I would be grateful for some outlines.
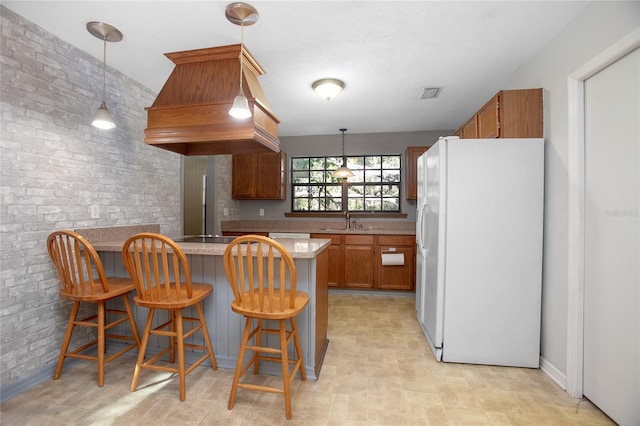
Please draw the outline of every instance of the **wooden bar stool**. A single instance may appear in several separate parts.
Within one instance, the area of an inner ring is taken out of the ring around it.
[[[293,379],[299,370],[302,381],[306,380],[306,373],[295,318],[309,303],[309,295],[304,292],[296,291],[296,267],[290,254],[279,242],[266,237],[255,235],[246,235],[234,239],[227,247],[224,254],[224,262],[225,270],[235,298],[231,304],[231,309],[246,318],[228,406],[229,411],[233,408],[238,387],[251,390],[279,393],[284,395],[286,418],[290,420],[292,416],[290,386]],[[281,363],[283,387],[279,388],[239,382],[244,373],[253,365],[253,373],[258,374],[261,360]],[[262,344],[263,334],[273,334],[279,336],[279,348],[273,348]],[[293,339],[295,350],[295,359],[289,359],[287,347]],[[268,328],[268,319],[278,323],[278,328]],[[243,366],[246,350],[254,352]],[[291,330],[286,329],[286,320],[290,322]]]
[[[127,278],[106,277],[103,266],[97,253],[87,240],[73,231],[63,230],[51,233],[47,240],[48,252],[57,270],[61,285],[60,296],[74,302],[70,315],[54,375],[54,381],[59,378],[66,358],[73,358],[96,361],[98,365],[98,387],[104,386],[104,365],[140,345],[140,340],[128,296],[135,288],[134,282]],[[70,351],[69,344],[75,327],[89,327],[97,330],[97,338]],[[112,355],[106,355],[106,338],[117,339],[131,342]],[[77,318],[81,303],[89,303],[97,305],[97,313],[82,319]],[[132,336],[109,332],[112,328],[127,321],[130,325]],[[125,310],[106,307],[107,302],[118,298],[122,300]],[[97,355],[86,354],[82,352],[97,345]]]
[[[124,244],[122,251],[125,266],[135,283],[137,292],[133,302],[137,305],[149,309],[131,386],[131,392],[136,390],[141,369],[171,372],[179,375],[180,385],[180,400],[184,401],[186,397],[185,377],[208,358],[213,369],[217,370],[217,364],[201,304],[203,300],[213,292],[213,285],[204,283],[192,283],[191,278],[190,265],[182,249],[170,238],[154,233],[140,233],[129,238]],[[145,353],[151,335],[169,337],[169,346],[145,361]],[[194,364],[185,370],[184,347],[206,351]],[[155,327],[151,326],[157,309],[169,311],[169,317],[167,321]],[[178,367],[172,367],[154,364],[169,352],[169,360],[173,365],[177,346]],[[199,331],[203,332],[204,346],[185,342],[184,340]],[[197,313],[197,318],[183,316],[183,310],[193,306]],[[183,322],[194,324],[192,328],[184,329]]]

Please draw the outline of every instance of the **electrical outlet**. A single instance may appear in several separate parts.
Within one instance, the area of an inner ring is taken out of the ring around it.
[[[264,209],[262,208],[260,209],[259,210],[259,216],[264,216]]]
[[[223,216],[226,216],[224,217],[228,216],[228,208],[223,208]]]
[[[99,205],[93,204],[92,203],[90,211],[91,217],[92,219],[96,219],[100,217],[100,214]]]

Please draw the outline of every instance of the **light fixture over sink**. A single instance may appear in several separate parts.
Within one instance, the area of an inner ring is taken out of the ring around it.
[[[103,49],[103,80],[102,103],[92,123],[93,126],[104,130],[114,129],[116,126],[111,114],[107,108],[105,99],[106,89],[106,45],[107,41],[112,42],[118,42],[122,40],[123,36],[121,32],[113,26],[100,22],[91,21],[86,24],[87,30],[94,36],[102,40],[104,44]]]
[[[240,86],[238,95],[234,99],[233,104],[228,114],[237,119],[245,119],[252,116],[248,101],[244,94],[243,85],[243,60],[242,56],[243,42],[243,30],[245,25],[254,25],[258,20],[259,16],[257,10],[250,5],[239,2],[228,4],[226,11],[226,16],[229,21],[241,27],[241,46],[239,59],[240,71]]]
[[[342,166],[334,171],[331,176],[344,179],[347,179],[354,176],[353,172],[346,166],[346,160],[344,152],[344,134],[347,129],[345,128],[338,129],[342,132]]]
[[[322,98],[329,101],[337,96],[344,89],[345,85],[342,81],[337,79],[331,78],[325,78],[327,79],[316,80],[312,85],[312,89],[316,91]]]

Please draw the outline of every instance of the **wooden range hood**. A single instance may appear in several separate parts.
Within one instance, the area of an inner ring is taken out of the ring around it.
[[[148,115],[148,125],[145,131],[145,143],[185,155],[215,155],[241,153],[279,151],[279,139],[277,133],[278,119],[270,109],[257,78],[265,72],[243,45],[233,45],[165,54],[176,66],[151,107],[146,108]],[[240,73],[239,58],[242,52],[243,88],[253,115],[246,119],[234,119],[228,113],[239,90]]]

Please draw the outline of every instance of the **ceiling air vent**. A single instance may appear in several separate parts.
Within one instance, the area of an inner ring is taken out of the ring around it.
[[[441,89],[442,88],[422,88],[419,97],[419,99],[429,99],[437,97]]]

